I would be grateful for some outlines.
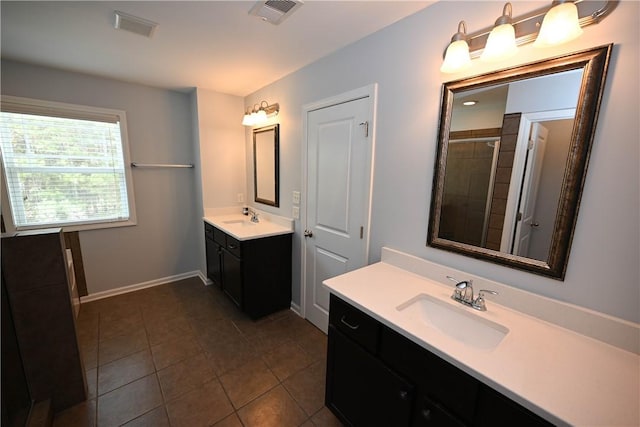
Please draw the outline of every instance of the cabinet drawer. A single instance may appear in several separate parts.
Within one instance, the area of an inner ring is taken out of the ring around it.
[[[345,302],[335,295],[331,294],[330,301],[330,309],[329,322],[339,330],[362,346],[373,354],[377,354],[379,341],[380,329],[381,327],[378,321]]]
[[[217,242],[219,244],[224,247],[226,247],[226,234],[222,231],[214,227],[213,232],[213,240]]]
[[[241,245],[240,241],[228,235],[226,237],[226,249],[232,254],[239,258],[241,257]]]
[[[205,232],[205,238],[207,239],[214,240],[214,227],[207,223],[204,224]]]

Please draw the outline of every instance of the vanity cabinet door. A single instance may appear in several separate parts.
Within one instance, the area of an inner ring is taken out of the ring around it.
[[[419,394],[427,397],[445,411],[467,424],[472,424],[479,385],[479,382],[469,375],[427,350],[387,327],[382,327],[380,350],[380,358],[396,371],[407,378],[411,378],[417,386]]]
[[[222,286],[221,257],[221,247],[214,237],[216,230],[214,227],[209,224],[205,223],[205,242],[207,270],[207,277],[219,286]]]
[[[553,425],[527,409],[494,390],[483,385],[479,393],[478,404],[474,425],[480,427],[489,427],[507,425],[512,425],[520,427],[530,427],[553,426]]]
[[[243,308],[243,293],[242,270],[242,261],[227,251],[222,249],[222,262],[223,260],[222,276],[223,290],[239,308]]]
[[[408,426],[410,421],[414,394],[412,385],[388,368],[380,361],[334,327],[329,325],[326,396],[326,404],[345,424],[353,426]]]

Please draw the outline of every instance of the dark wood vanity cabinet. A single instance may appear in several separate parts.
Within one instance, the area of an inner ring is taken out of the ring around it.
[[[255,319],[289,307],[291,303],[291,266],[292,236],[288,234],[265,237],[241,241],[210,224],[205,222],[205,237],[207,253],[207,276],[222,289],[237,306],[251,317]]]
[[[325,403],[343,423],[353,426],[432,426],[443,427],[516,425],[521,426],[550,426],[551,424],[432,353],[418,345],[332,294],[330,305],[326,388]]]

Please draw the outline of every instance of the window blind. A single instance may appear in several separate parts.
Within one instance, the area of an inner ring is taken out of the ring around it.
[[[30,105],[24,102],[3,102],[0,114],[0,147],[12,217],[16,229],[23,229],[120,221],[128,221],[130,214],[120,118],[116,115],[65,107],[52,103]]]

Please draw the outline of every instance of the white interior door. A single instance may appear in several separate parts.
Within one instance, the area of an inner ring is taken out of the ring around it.
[[[305,317],[320,329],[326,332],[328,328],[329,293],[321,283],[326,279],[366,265],[367,259],[372,147],[372,129],[368,128],[372,120],[372,99],[369,96],[317,109],[307,112],[307,200],[305,233],[304,294]]]
[[[514,243],[513,254],[528,257],[531,234],[537,226],[535,219],[536,201],[545,151],[548,131],[541,123],[532,123],[525,172],[522,184],[522,189],[518,220],[516,227]]]

